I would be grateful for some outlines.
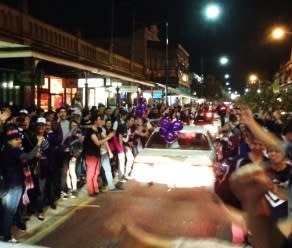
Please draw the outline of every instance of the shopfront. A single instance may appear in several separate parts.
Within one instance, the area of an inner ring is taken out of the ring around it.
[[[36,105],[46,111],[49,110],[55,110],[62,106],[71,105],[72,98],[74,97],[78,90],[77,87],[77,79],[71,79],[63,78],[52,76],[46,76],[44,80],[44,85],[35,86],[36,95],[35,102]]]

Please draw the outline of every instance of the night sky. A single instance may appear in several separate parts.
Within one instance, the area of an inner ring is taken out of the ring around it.
[[[233,89],[242,89],[249,73],[256,72],[264,80],[271,80],[273,75],[279,68],[280,64],[288,61],[292,44],[292,35],[281,42],[270,41],[267,37],[270,28],[276,24],[285,24],[292,32],[292,0],[272,0],[268,1],[258,0],[227,0],[215,1],[222,6],[222,15],[219,20],[211,22],[206,20],[202,13],[203,7],[210,1],[196,0],[115,0],[114,35],[119,36],[131,35],[132,29],[132,18],[135,14],[136,28],[152,24],[157,24],[161,31],[161,40],[165,39],[165,21],[169,22],[169,42],[178,42],[190,53],[190,60],[191,70],[199,74],[201,73],[200,60],[203,55],[205,73],[210,73],[223,80],[224,73],[229,73],[231,77],[230,82]],[[35,17],[71,33],[81,31],[83,38],[94,39],[109,37],[111,24],[111,0],[76,0],[72,1],[60,0],[29,0],[29,13]],[[230,59],[230,64],[224,67],[218,65],[218,58],[222,55],[227,55]],[[3,1],[15,5],[16,0]]]

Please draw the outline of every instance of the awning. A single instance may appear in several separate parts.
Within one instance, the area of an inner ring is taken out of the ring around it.
[[[148,82],[136,79],[131,77],[120,75],[117,73],[110,72],[103,69],[100,69],[96,67],[85,65],[80,63],[49,55],[27,49],[21,50],[22,49],[12,50],[0,49],[0,58],[30,58],[30,57],[45,61],[51,62],[57,64],[68,66],[81,70],[90,72],[92,73],[101,75],[107,77],[111,77],[125,81],[127,81],[151,87],[155,87],[155,84],[152,82]]]
[[[171,87],[167,87],[168,94],[174,94],[186,97],[192,97],[191,95],[187,94],[184,92],[183,92],[179,89]],[[162,88],[164,90],[165,90],[166,86],[162,84],[158,83],[155,84],[155,85]]]

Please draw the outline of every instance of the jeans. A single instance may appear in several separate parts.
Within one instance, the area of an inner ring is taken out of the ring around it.
[[[13,224],[15,215],[23,192],[23,187],[20,185],[9,185],[9,189],[7,194],[6,195],[6,196],[1,199],[2,205],[2,210],[3,210],[0,223],[0,230],[4,237],[4,241],[7,241],[11,239],[11,228]]]
[[[66,179],[67,184],[67,188],[72,191],[76,191],[77,189],[77,183],[76,166],[76,158],[74,157],[72,157],[69,162],[69,167],[67,171],[67,181]]]
[[[109,190],[115,189],[115,186],[113,182],[113,178],[111,170],[111,166],[109,157],[108,153],[104,153],[106,154],[102,154],[101,159],[101,166],[103,167],[105,174],[108,185]]]
[[[125,153],[120,153],[118,154],[119,162],[119,178],[126,178],[131,174],[133,162],[134,161],[134,157],[131,148],[126,146],[125,149]]]

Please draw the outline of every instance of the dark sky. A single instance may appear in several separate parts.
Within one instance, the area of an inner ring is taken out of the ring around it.
[[[268,36],[269,28],[276,24],[286,24],[292,31],[292,0],[227,0],[215,1],[222,6],[222,16],[217,22],[210,22],[206,21],[201,13],[203,8],[209,1],[205,0],[115,0],[114,35],[131,35],[132,19],[133,13],[135,13],[136,26],[157,24],[161,31],[161,38],[165,39],[165,21],[169,22],[169,42],[179,42],[190,54],[191,69],[199,74],[201,70],[199,58],[204,57],[204,71],[214,74],[220,79],[227,71],[231,76],[230,81],[233,89],[240,89],[245,84],[248,73],[257,72],[263,80],[271,80],[273,75],[279,68],[280,64],[286,62],[289,58],[292,41],[292,36],[281,42],[269,41]],[[61,0],[29,0],[29,13],[37,18],[70,32],[75,33],[80,30],[84,38],[102,38],[110,35],[111,19],[111,6],[112,0],[75,0],[71,1]],[[231,59],[229,65],[224,67],[218,65],[218,56],[225,54]]]

